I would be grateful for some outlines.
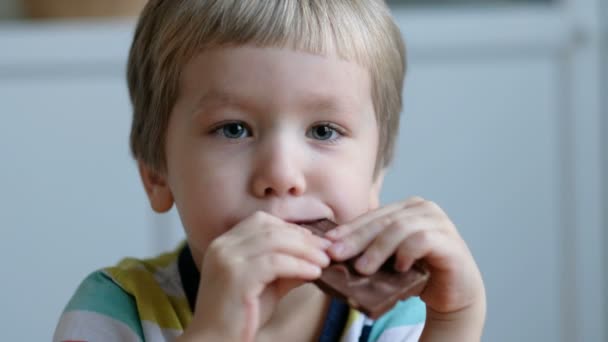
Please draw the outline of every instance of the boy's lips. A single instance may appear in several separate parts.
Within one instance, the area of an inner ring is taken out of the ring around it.
[[[312,219],[298,220],[284,220],[284,221],[289,223],[296,224],[299,226],[308,225],[314,225],[322,221],[329,221],[327,218],[323,217],[319,218]]]
[[[325,218],[315,218],[313,219],[295,219],[297,220],[291,219],[284,219],[284,221],[285,221],[292,224],[301,225],[308,225],[313,224],[320,221],[325,220],[327,219]]]
[[[293,218],[295,217],[288,218],[280,217],[282,216],[272,215],[288,223],[298,225],[308,225],[317,223],[317,222],[326,220],[333,221],[327,217],[321,216],[317,216],[310,218]],[[233,227],[244,219],[240,216],[233,216],[235,217],[230,217],[225,220],[222,226],[228,229]]]

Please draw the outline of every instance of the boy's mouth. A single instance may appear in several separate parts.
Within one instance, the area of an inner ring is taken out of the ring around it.
[[[316,218],[318,219],[306,220],[289,220],[285,221],[293,224],[297,224],[299,226],[315,226],[319,224],[324,222],[328,222],[333,223],[332,221],[326,218]]]
[[[316,218],[318,219],[302,220],[286,220],[286,222],[287,222],[298,225],[314,225],[322,221],[327,221],[327,219],[325,218]]]
[[[303,224],[301,226],[308,229],[314,234],[318,236],[324,237],[326,233],[336,227],[335,223],[327,219],[321,219],[309,223]]]

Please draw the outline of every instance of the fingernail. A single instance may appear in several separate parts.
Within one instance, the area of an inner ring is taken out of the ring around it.
[[[322,272],[321,268],[319,266],[313,265],[307,265],[308,269],[309,272],[314,274],[316,275],[320,275]]]
[[[399,272],[404,272],[408,270],[409,268],[409,266],[405,261],[401,260],[397,260],[395,264],[395,270]]]
[[[368,267],[369,263],[369,259],[367,256],[363,256],[359,258],[356,263],[356,268],[361,271],[366,271]]]
[[[404,270],[403,271],[404,266],[403,262],[397,261],[394,265],[394,269],[398,272],[403,272]]]
[[[332,230],[326,233],[326,236],[330,238],[336,238],[338,235],[338,231],[335,229]]]
[[[323,253],[321,259],[322,257],[322,265],[325,266],[329,265],[331,263],[331,259],[330,258],[327,254]]]
[[[343,254],[345,250],[345,248],[344,243],[336,243],[332,245],[330,249],[331,251],[334,255],[339,256]]]
[[[332,246],[333,242],[329,240],[322,238],[321,239],[321,247],[324,249],[326,249]]]

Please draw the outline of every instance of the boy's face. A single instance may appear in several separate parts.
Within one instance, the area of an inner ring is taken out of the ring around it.
[[[168,210],[175,201],[195,260],[200,260],[208,244],[215,238],[256,211],[264,211],[290,222],[301,222],[327,218],[339,223],[347,222],[377,206],[382,176],[373,177],[378,145],[378,131],[371,95],[371,82],[367,70],[355,63],[342,60],[334,56],[319,56],[287,49],[244,47],[213,48],[200,54],[184,67],[180,81],[180,94],[170,118],[166,140],[167,172],[161,175],[155,174],[140,163],[140,169],[153,208],[158,211]]]

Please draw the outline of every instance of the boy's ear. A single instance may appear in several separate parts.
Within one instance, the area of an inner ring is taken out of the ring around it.
[[[161,174],[149,167],[139,159],[138,164],[139,172],[143,182],[143,184],[153,210],[159,213],[163,213],[168,211],[172,208],[174,200],[165,175]]]
[[[385,169],[383,168],[377,172],[377,174],[370,190],[370,196],[369,209],[374,210],[380,206],[380,194],[382,187],[385,174]]]

